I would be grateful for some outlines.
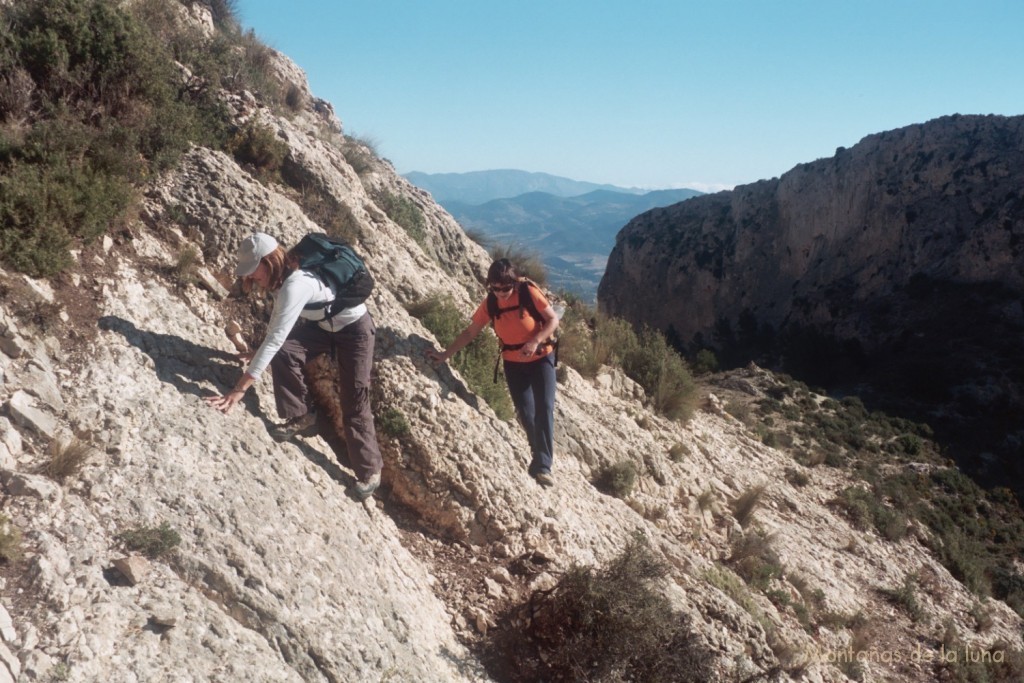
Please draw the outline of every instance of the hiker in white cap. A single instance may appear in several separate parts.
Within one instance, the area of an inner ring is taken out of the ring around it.
[[[205,398],[208,404],[226,413],[239,401],[267,367],[271,367],[277,411],[286,422],[270,430],[273,437],[281,441],[316,434],[317,418],[303,374],[305,364],[321,353],[334,352],[340,368],[339,384],[348,456],[357,477],[355,492],[359,498],[367,498],[379,487],[382,459],[376,437],[370,399],[371,370],[376,327],[364,303],[327,312],[336,295],[324,281],[311,272],[298,267],[298,257],[284,250],[272,236],[258,232],[246,238],[238,249],[236,275],[243,278],[247,287],[253,285],[274,293],[273,311],[264,340],[254,353],[240,356],[250,363],[231,391],[223,395]]]

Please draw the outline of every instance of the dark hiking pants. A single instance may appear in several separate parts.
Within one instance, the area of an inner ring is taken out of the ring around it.
[[[538,360],[524,363],[504,361],[504,372],[517,416],[527,435],[531,450],[530,476],[535,476],[540,473],[550,473],[553,461],[553,444],[554,422],[553,415],[556,390],[556,378],[553,353]]]
[[[370,398],[370,387],[376,329],[369,312],[362,317],[335,333],[327,332],[314,323],[297,324],[270,363],[273,379],[275,400],[280,417],[288,419],[303,415],[311,409],[311,399],[303,371],[305,364],[320,354],[334,352],[339,368],[339,386],[346,444],[350,463],[359,480],[365,480],[382,469],[382,459],[376,437]]]

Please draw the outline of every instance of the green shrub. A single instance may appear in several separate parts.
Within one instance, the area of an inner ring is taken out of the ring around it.
[[[609,465],[602,470],[597,478],[596,485],[598,489],[607,494],[621,499],[626,497],[631,493],[637,477],[637,469],[635,464],[628,460],[623,460],[616,463]]]
[[[395,408],[388,408],[379,416],[375,420],[376,424],[382,432],[392,437],[397,438],[408,435],[411,431],[409,423],[404,414],[399,410]]]
[[[403,228],[407,234],[423,248],[427,247],[426,225],[424,216],[420,208],[411,199],[386,191],[382,191],[376,195],[375,200],[382,210],[387,214],[389,218]]]
[[[810,482],[810,477],[804,472],[791,467],[786,469],[785,472],[786,479],[795,486],[800,487],[807,486]]]
[[[196,282],[200,260],[200,255],[198,250],[194,246],[186,245],[178,254],[174,267],[174,273],[179,285],[188,285]]]
[[[616,558],[603,568],[572,566],[553,589],[542,593],[534,593],[528,604],[520,608],[525,626],[508,628],[495,632],[489,643],[487,660],[492,673],[514,683],[539,680],[556,681],[646,681],[652,683],[680,683],[711,680],[713,656],[693,632],[688,617],[673,612],[670,601],[653,585],[667,574],[666,566],[654,556],[645,540],[635,537]],[[511,616],[502,622],[511,623],[516,617]]]
[[[151,558],[156,558],[168,553],[180,544],[181,539],[179,534],[166,522],[162,522],[158,527],[138,526],[120,533],[116,536],[117,540],[123,544],[128,551],[139,552]]]
[[[862,487],[852,486],[842,490],[833,503],[847,518],[854,527],[860,530],[866,530],[871,527],[873,519],[873,509],[876,503],[871,493]]]
[[[683,421],[688,420],[696,409],[698,400],[697,387],[684,360],[667,342],[663,334],[645,326],[638,337],[638,344],[622,358],[623,371],[643,387],[657,410],[670,419]]]
[[[492,332],[488,330],[482,333],[450,361],[453,367],[458,370],[472,391],[484,399],[499,418],[506,421],[512,419],[514,411],[507,389],[503,373],[498,372],[498,382],[494,383],[494,368],[500,350]],[[406,306],[409,313],[420,320],[426,328],[432,332],[442,346],[447,347],[452,343],[468,322],[458,308],[450,299],[433,296]]]
[[[362,230],[359,221],[350,207],[346,204],[338,200],[331,194],[318,188],[302,187],[299,192],[298,202],[304,213],[328,235],[342,239],[351,244],[355,243],[361,238]]]
[[[371,141],[355,137],[346,136],[341,146],[342,154],[357,175],[362,176],[376,169],[377,156],[374,145]]]
[[[39,277],[51,276],[70,266],[69,247],[88,244],[124,218],[132,204],[135,185],[173,164],[192,141],[217,146],[222,142],[227,114],[214,87],[184,87],[176,62],[190,63],[181,57],[181,46],[197,42],[190,30],[176,24],[167,9],[154,1],[124,5],[103,0],[27,0],[0,7],[0,84],[10,86],[0,101],[0,119],[17,116],[21,127],[0,139],[0,260],[15,269]],[[206,55],[210,50],[192,49],[190,55]]]
[[[701,376],[719,371],[719,362],[713,351],[706,349],[701,349],[696,355],[692,365],[693,373],[698,376]]]
[[[917,586],[918,578],[916,574],[910,573],[905,576],[902,585],[895,589],[880,589],[881,594],[894,604],[904,609],[914,622],[920,621],[924,615],[923,609],[920,604],[917,597]]]

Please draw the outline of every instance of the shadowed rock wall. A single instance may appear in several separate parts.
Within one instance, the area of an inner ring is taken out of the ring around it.
[[[1020,454],[1024,332],[1024,176],[1024,117],[955,115],[867,137],[850,149],[839,148],[834,157],[800,165],[782,176],[645,213],[628,224],[619,235],[599,290],[600,305],[611,314],[661,329],[683,349],[714,348],[728,365],[755,359],[835,390],[859,384],[878,404],[932,422],[955,441],[984,445],[960,454],[984,468],[988,450],[1007,463]],[[637,291],[658,291],[658,296],[636,297]]]

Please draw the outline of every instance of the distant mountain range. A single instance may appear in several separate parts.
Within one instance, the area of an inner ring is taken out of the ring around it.
[[[496,199],[509,198],[532,192],[542,192],[561,197],[572,197],[598,190],[632,194],[642,194],[647,191],[636,188],[623,188],[612,185],[578,181],[545,173],[506,169],[457,173],[447,173],[431,174],[413,171],[403,176],[412,183],[431,193],[435,200],[445,206],[445,202],[452,201],[475,205]]]
[[[547,266],[549,285],[552,289],[570,291],[590,301],[596,300],[596,291],[619,230],[634,217],[652,208],[669,206],[702,193],[691,189],[645,191],[578,181],[547,174],[500,170],[457,174],[410,173],[405,176],[410,182],[426,190],[469,232],[492,244],[521,246],[538,252]],[[514,193],[503,197],[492,196],[501,192]],[[483,196],[491,199],[478,201]]]

